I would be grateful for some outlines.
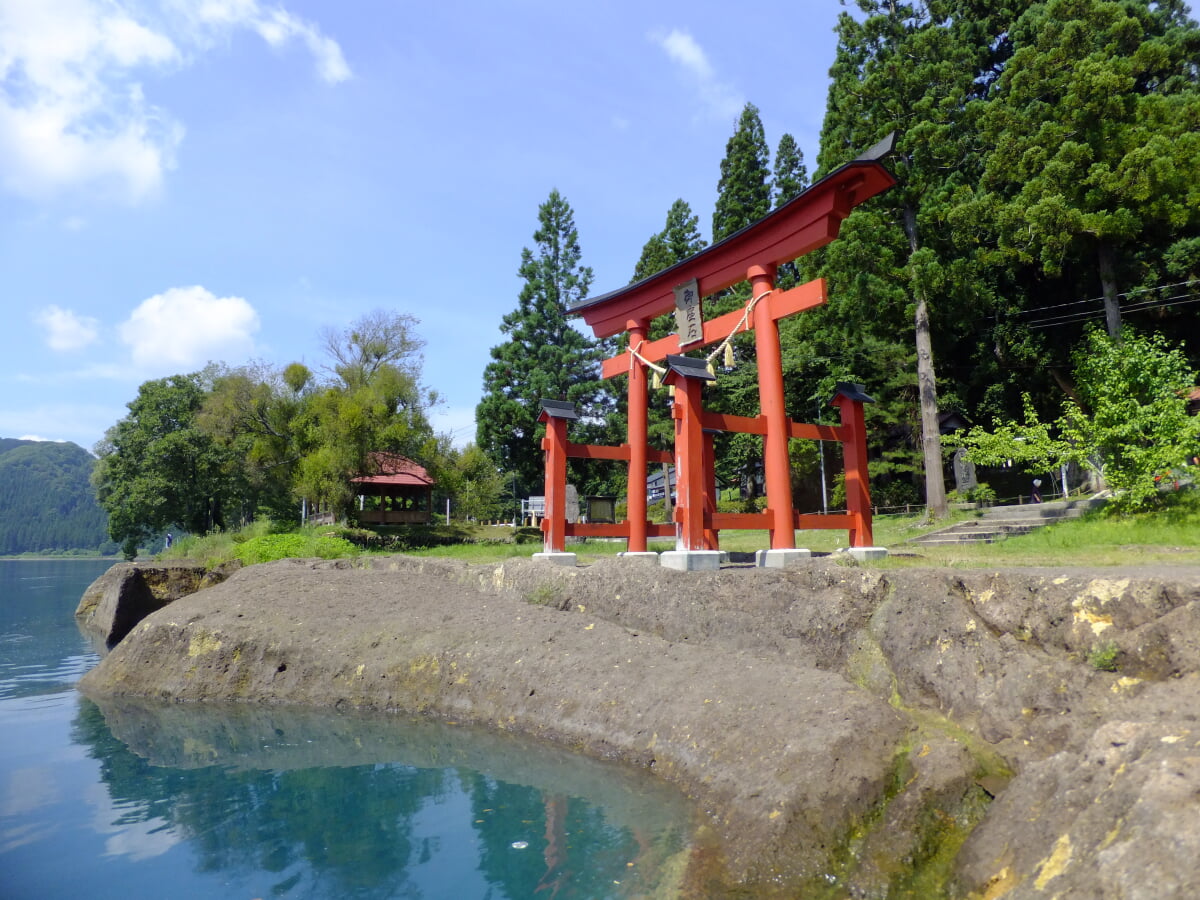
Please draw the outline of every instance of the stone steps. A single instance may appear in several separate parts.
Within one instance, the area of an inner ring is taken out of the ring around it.
[[[1078,501],[1061,501],[1017,506],[993,507],[974,520],[960,523],[910,540],[909,544],[940,545],[1000,541],[1014,534],[1023,534],[1052,523],[1082,516],[1085,512],[1104,501],[1087,499]]]

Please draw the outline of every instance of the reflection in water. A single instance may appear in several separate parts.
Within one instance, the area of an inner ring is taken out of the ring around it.
[[[687,818],[680,796],[649,778],[527,741],[438,723],[378,715],[341,714],[243,705],[186,705],[103,699],[103,709],[84,699],[74,722],[74,740],[99,762],[105,797],[92,798],[99,830],[110,829],[105,850],[131,860],[148,859],[185,840],[195,854],[198,872],[220,874],[276,896],[541,898],[674,896],[671,884],[686,854]]]

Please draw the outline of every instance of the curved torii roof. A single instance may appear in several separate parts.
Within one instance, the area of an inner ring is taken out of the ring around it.
[[[627,331],[631,320],[652,318],[675,310],[674,286],[696,277],[701,296],[708,296],[746,279],[750,265],[777,265],[794,260],[836,239],[842,222],[854,207],[894,185],[897,181],[878,161],[890,151],[893,137],[889,136],[858,158],[835,170],[768,215],[682,261],[634,284],[571,305],[569,313],[581,316],[600,339]]]

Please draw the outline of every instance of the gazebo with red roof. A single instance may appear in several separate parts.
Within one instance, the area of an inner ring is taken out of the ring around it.
[[[376,525],[429,524],[432,520],[432,490],[435,482],[423,467],[409,458],[397,454],[374,452],[368,458],[369,473],[351,480],[359,496],[358,520],[359,524]]]

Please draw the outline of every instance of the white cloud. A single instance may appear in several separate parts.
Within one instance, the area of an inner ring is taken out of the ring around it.
[[[348,79],[351,73],[338,44],[313,25],[279,7],[264,9],[254,0],[175,0],[157,11],[153,26],[140,18],[135,0],[0,0],[0,165],[5,190],[34,198],[85,185],[115,185],[121,198],[137,203],[160,189],[165,173],[174,167],[176,153],[185,129],[170,113],[147,101],[143,80],[184,65],[214,44],[212,39],[237,30],[253,30],[274,48],[298,40],[314,57],[319,77],[332,84]]]
[[[78,183],[116,180],[130,199],[139,200],[158,188],[164,171],[172,166],[182,128],[146,103],[139,84],[130,77],[136,71],[173,64],[179,59],[179,50],[169,38],[148,29],[115,5],[101,5],[93,0],[0,0],[0,162],[4,170],[4,185],[10,191],[35,196]]]
[[[34,322],[46,331],[46,344],[52,349],[58,351],[71,351],[81,349],[95,342],[99,332],[99,322],[94,318],[78,315],[72,311],[52,305],[35,313]]]
[[[295,17],[281,9],[274,9],[268,15],[257,20],[254,25],[256,31],[273,47],[280,47],[294,38],[300,39],[314,56],[321,79],[332,84],[350,79],[351,73],[338,44],[324,35],[314,26]]]
[[[252,29],[272,47],[278,49],[296,40],[303,44],[314,57],[318,74],[324,82],[335,84],[349,79],[352,73],[337,42],[323,34],[318,26],[294,15],[280,6],[265,8],[256,0],[204,0],[198,4],[193,0],[173,0],[172,5],[194,28],[193,37],[200,37],[206,31],[224,32],[240,29]]]
[[[259,315],[245,299],[238,297],[217,297],[201,285],[167,290],[142,302],[119,328],[120,339],[130,347],[133,362],[140,367],[152,368],[197,366],[211,360],[247,358],[255,350],[252,336],[259,328]]]
[[[744,99],[738,91],[730,85],[720,80],[706,53],[690,33],[679,29],[673,29],[667,33],[657,32],[649,36],[666,53],[669,59],[681,68],[697,92],[698,98],[709,114],[722,119],[735,118],[744,107]]]

